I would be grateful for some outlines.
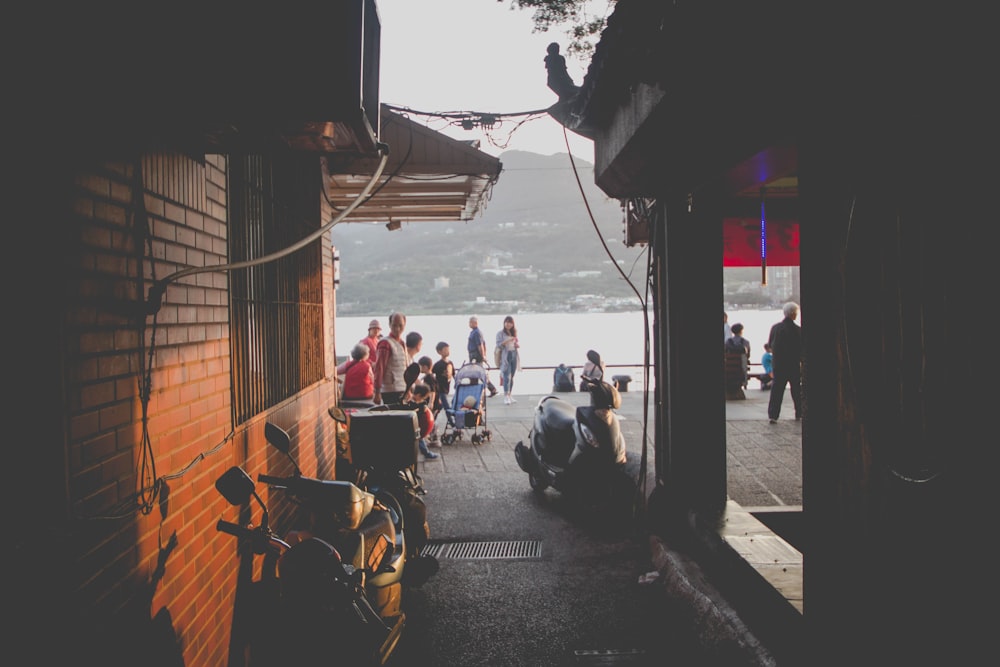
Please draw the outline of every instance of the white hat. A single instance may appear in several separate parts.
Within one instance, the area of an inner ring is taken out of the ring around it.
[[[368,326],[369,329],[374,328],[380,329],[381,331],[381,327],[378,320],[376,319],[372,319],[374,320],[371,320]]]

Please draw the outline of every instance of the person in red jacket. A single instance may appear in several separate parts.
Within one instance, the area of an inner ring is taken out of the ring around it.
[[[374,397],[374,376],[372,366],[369,360],[370,353],[368,346],[360,342],[352,348],[351,358],[337,367],[338,376],[343,376],[342,399],[349,400],[372,401]]]

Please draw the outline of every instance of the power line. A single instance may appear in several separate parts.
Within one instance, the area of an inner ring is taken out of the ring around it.
[[[499,120],[505,117],[514,117],[540,115],[549,112],[548,108],[525,111],[503,113],[497,112],[465,111],[451,111],[435,112],[421,111],[406,107],[383,103],[388,108],[394,111],[422,116],[435,117],[446,119],[461,119],[474,117]]]

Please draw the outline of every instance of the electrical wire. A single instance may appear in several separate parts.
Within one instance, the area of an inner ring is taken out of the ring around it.
[[[124,499],[105,514],[78,517],[89,520],[118,520],[132,515],[137,510],[147,515],[156,507],[156,500],[166,481],[181,477],[198,462],[218,451],[233,438],[235,432],[230,432],[222,441],[205,452],[199,453],[187,466],[175,473],[158,478],[148,428],[148,406],[152,390],[152,375],[159,304],[168,283],[183,277],[204,272],[228,271],[255,266],[280,259],[315,241],[346,217],[351,212],[370,198],[369,192],[380,179],[389,155],[388,146],[380,145],[381,160],[371,179],[351,204],[320,229],[284,249],[253,260],[205,267],[193,267],[172,273],[160,280],[155,279],[155,262],[151,261],[153,286],[150,290],[150,304],[156,299],[155,308],[149,308],[152,319],[149,351],[146,356],[140,348],[140,354],[149,360],[144,362],[139,384],[139,393],[142,415],[141,449],[137,464],[137,488],[134,494]],[[133,219],[137,231],[148,244],[149,257],[153,257],[152,236],[142,199],[143,185],[141,163],[138,159],[135,166],[134,201]],[[137,246],[142,249],[141,239]]]
[[[156,342],[157,317],[154,313],[150,331],[150,340],[148,354],[144,354],[145,334],[141,331],[139,337],[139,358],[142,365],[141,374],[138,380],[138,393],[141,410],[141,437],[140,450],[136,465],[136,503],[141,514],[148,514],[153,510],[156,494],[156,470],[149,430],[149,417],[148,410],[152,389],[152,372]],[[138,255],[137,267],[143,266],[143,258],[141,254],[144,244],[149,257],[153,258],[153,238],[150,228],[143,195],[144,189],[142,164],[141,159],[136,159],[134,164],[133,201],[132,215],[135,232],[140,237],[135,245]],[[156,262],[150,261],[151,278],[156,281]],[[139,288],[138,293],[142,292],[143,275],[140,268],[137,277]]]
[[[167,284],[183,277],[208,272],[230,271],[259,265],[271,262],[289,255],[319,239],[354,210],[368,199],[369,193],[380,178],[386,164],[389,154],[387,145],[381,144],[380,150],[382,157],[372,177],[354,201],[326,224],[297,242],[281,250],[255,259],[232,263],[200,267],[191,267],[172,273],[154,284],[150,291],[150,303],[154,302],[154,296],[158,302],[165,291]]]
[[[407,107],[383,103],[386,108],[404,115],[414,115],[443,120],[448,124],[470,130],[476,127],[482,128],[487,139],[491,145],[502,150],[507,148],[515,132],[523,125],[529,121],[538,119],[548,114],[549,109],[539,109],[511,112],[453,111],[434,112],[417,110]],[[493,130],[504,125],[504,119],[523,117],[513,128],[508,131],[504,140],[497,139]]]
[[[642,452],[636,492],[633,502],[633,513],[637,517],[645,510],[646,472],[648,468],[648,445],[649,361],[650,342],[649,335],[648,296],[651,253],[647,250],[647,264],[646,297],[639,293],[635,286],[619,265],[601,234],[585,193],[573,156],[565,126],[563,126],[563,134],[567,152],[580,193],[594,229],[612,264],[635,294],[642,309],[644,325],[644,357],[643,361],[644,377]]]
[[[548,108],[522,111],[502,113],[494,112],[464,111],[455,111],[435,112],[421,111],[406,107],[383,103],[388,109],[399,112],[412,114],[416,115],[446,119],[457,119],[459,120],[471,117],[487,118],[492,117],[496,118],[540,115],[548,112]]]

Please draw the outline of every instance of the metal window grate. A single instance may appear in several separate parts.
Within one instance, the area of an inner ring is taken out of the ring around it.
[[[141,161],[144,186],[149,190],[163,197],[204,212],[207,208],[206,182],[208,181],[204,163],[183,155],[164,153],[143,154]]]
[[[422,550],[421,555],[432,556],[439,559],[465,559],[469,560],[492,559],[541,559],[542,547],[541,541],[459,542],[430,543]]]
[[[231,271],[229,275],[234,419],[240,424],[323,378],[324,362],[321,242],[317,242],[275,261]],[[229,254],[231,262],[239,262],[266,256],[291,245],[315,229],[319,222],[317,172],[314,162],[290,159],[272,159],[257,155],[233,157],[229,162],[227,190],[230,217]]]

